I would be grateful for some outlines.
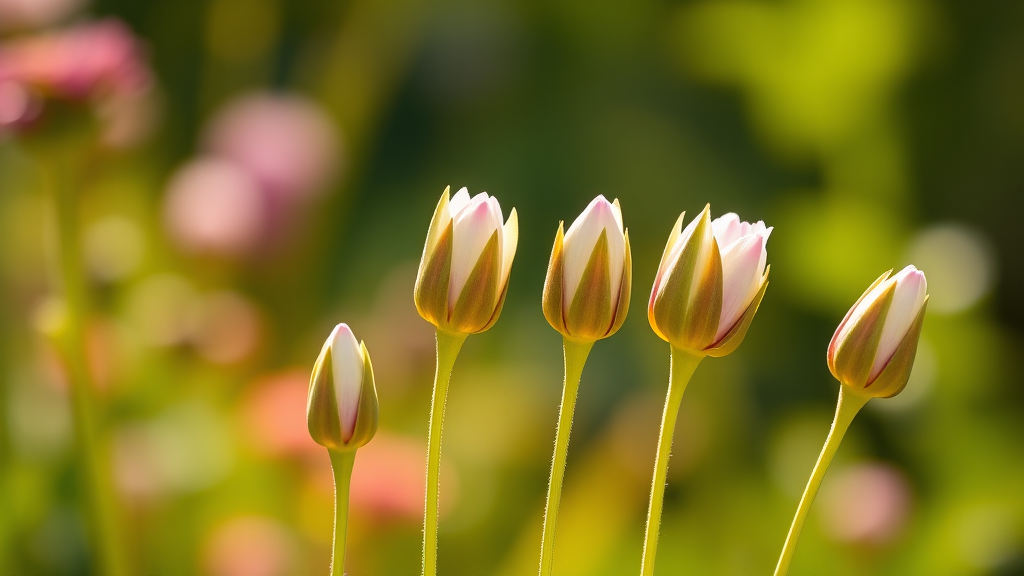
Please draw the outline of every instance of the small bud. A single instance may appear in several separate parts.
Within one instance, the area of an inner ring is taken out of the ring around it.
[[[767,284],[768,273],[766,243],[772,229],[760,221],[753,224],[741,221],[736,214],[730,213],[711,221],[709,204],[699,216],[682,229],[685,213],[679,217],[667,243],[652,290],[648,312],[649,320],[656,333],[674,346],[714,356],[724,356],[735,350],[742,341],[764,294]]]
[[[420,315],[440,329],[452,333],[477,333],[487,330],[497,320],[505,299],[511,265],[516,251],[518,236],[518,220],[516,210],[512,209],[507,222],[503,225],[503,215],[497,199],[483,192],[471,198],[464,187],[450,201],[447,187],[438,204],[429,228],[414,289],[414,299]]]
[[[628,311],[631,283],[631,260],[628,233],[623,227],[621,210],[617,199],[610,204],[603,195],[598,195],[573,223],[563,237],[563,226],[560,222],[549,264],[543,296],[543,308],[546,319],[558,331],[568,338],[590,342],[613,335],[621,326]]]
[[[852,307],[838,327],[828,348],[827,359],[830,371],[840,382],[872,397],[890,397],[899,393],[905,386],[912,370],[928,298],[926,276],[911,264],[890,279],[891,270],[881,275]]]
[[[326,341],[312,371],[307,401],[307,425],[311,436],[317,443],[334,450],[353,450],[366,444],[374,435],[378,426],[379,410],[371,362],[364,343],[358,342],[347,324],[338,324]]]

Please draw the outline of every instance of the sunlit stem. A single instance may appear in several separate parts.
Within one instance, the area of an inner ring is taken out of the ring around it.
[[[835,416],[830,431],[803,493],[774,573],[775,576],[784,576],[788,571],[800,533],[811,505],[828,467],[840,444],[851,422],[870,397],[855,392],[845,386],[841,386]]]
[[[563,337],[564,359],[564,377],[563,390],[556,431],[556,438],[545,508],[539,570],[540,576],[550,576],[553,564],[553,550],[558,509],[563,482],[567,451],[579,384],[582,372],[593,343],[576,341]]]
[[[344,451],[328,450],[333,471],[335,487],[335,519],[333,539],[333,552],[330,572],[330,576],[344,576],[344,564],[347,533],[349,494],[351,477],[356,451]]]
[[[672,346],[671,352],[670,377],[660,430],[647,519],[645,532],[641,571],[642,576],[653,576],[661,520],[668,465],[679,408],[685,390],[693,374],[704,355]]]
[[[122,542],[109,456],[100,443],[92,394],[94,388],[87,361],[85,333],[87,298],[79,241],[79,198],[70,174],[73,164],[58,154],[59,160],[44,165],[44,178],[51,195],[56,215],[57,257],[66,310],[65,323],[58,343],[66,368],[74,424],[76,453],[89,521],[91,540],[97,564],[96,573],[108,576],[128,576],[127,552]]]
[[[447,392],[452,369],[459,352],[468,335],[462,334],[453,334],[438,330],[436,334],[437,350],[437,358],[429,425],[428,438],[426,499],[424,522],[423,557],[422,570],[423,576],[435,576],[437,559],[438,503],[439,487],[439,474],[442,432]]]

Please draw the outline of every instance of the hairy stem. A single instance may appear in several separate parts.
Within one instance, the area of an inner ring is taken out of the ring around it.
[[[463,334],[452,334],[438,330],[436,334],[437,350],[437,360],[430,415],[428,438],[426,500],[425,506],[422,572],[424,576],[435,576],[437,559],[438,503],[439,489],[439,471],[443,422],[448,386],[453,366],[467,335]]]
[[[557,516],[564,475],[566,458],[579,383],[586,360],[594,342],[577,342],[563,337],[564,359],[564,376],[563,391],[556,431],[556,437],[544,515],[539,571],[540,576],[550,576],[553,564],[553,550]]]
[[[845,386],[841,386],[835,416],[829,433],[800,500],[797,510],[790,528],[774,574],[776,576],[784,576],[788,571],[800,533],[813,500],[829,465],[839,446],[849,426],[856,415],[869,399],[868,396],[855,393]]]
[[[670,375],[666,400],[663,412],[658,444],[645,532],[641,571],[642,576],[653,576],[655,561],[662,512],[668,465],[677,417],[683,394],[694,372],[704,356],[700,354],[674,347],[671,348]]]
[[[356,451],[342,451],[328,450],[333,471],[335,487],[335,518],[333,540],[333,552],[330,570],[330,576],[344,576],[344,564],[347,533],[349,493],[351,477]]]

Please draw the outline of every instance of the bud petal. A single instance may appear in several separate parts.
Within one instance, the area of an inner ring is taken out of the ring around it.
[[[613,317],[610,288],[609,253],[607,231],[602,230],[590,256],[590,260],[580,277],[565,319],[565,324],[568,334],[579,339],[592,341],[603,337],[609,330]]]
[[[376,429],[378,417],[377,399],[369,357],[364,344],[357,342],[347,324],[339,324],[334,329],[324,345],[313,369],[307,401],[307,425],[312,438],[318,443],[331,449],[355,449],[369,441]]]
[[[631,252],[628,234],[628,229],[624,233],[624,258],[623,275],[620,287],[613,323],[605,337],[610,336],[616,332],[622,325],[626,317],[631,295]]]
[[[449,330],[461,333],[475,333],[483,330],[488,324],[496,308],[499,268],[499,241],[498,234],[495,230],[481,252],[458,297],[451,309],[451,315],[445,327]]]
[[[563,312],[563,304],[562,288],[564,273],[564,245],[563,222],[560,222],[549,261],[542,299],[542,306],[545,317],[551,326],[560,333],[566,334],[566,330]]]
[[[770,271],[770,265],[765,270],[759,289],[741,316],[731,329],[714,344],[712,348],[706,350],[711,357],[722,357],[735,351],[742,342],[764,295],[768,284],[768,275]]]
[[[909,380],[916,354],[922,328],[928,298],[926,295],[916,318],[897,348],[878,376],[867,386],[866,390],[875,397],[891,397],[901,392]]]

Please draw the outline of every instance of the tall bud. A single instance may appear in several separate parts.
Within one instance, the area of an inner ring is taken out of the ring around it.
[[[840,382],[872,397],[890,397],[899,393],[906,385],[913,366],[928,298],[926,277],[922,271],[910,264],[891,278],[891,270],[884,273],[870,286],[850,310],[835,332],[828,349],[827,358],[829,369]]]
[[[358,342],[348,326],[343,323],[336,326],[326,341],[312,371],[307,401],[307,424],[311,437],[319,444],[333,450],[353,450],[366,444],[376,432],[379,418],[379,408],[370,358],[364,343]]]
[[[497,199],[483,192],[471,198],[465,187],[449,199],[447,187],[438,204],[429,228],[418,272],[414,293],[414,299],[420,315],[439,329],[451,333],[477,333],[489,329],[499,316],[507,291],[509,275],[518,240],[518,218],[514,207],[504,225],[502,212]]]
[[[652,327],[659,336],[676,347],[712,356],[723,356],[735,350],[742,341],[762,299],[767,285],[768,272],[766,243],[772,229],[760,221],[753,224],[742,221],[733,212],[711,221],[709,204],[698,217],[682,228],[685,213],[680,215],[666,245],[649,301],[648,316]]]
[[[558,331],[568,338],[584,341],[593,341],[613,335],[621,326],[628,311],[631,283],[631,259],[628,232],[623,226],[621,211],[618,200],[609,203],[603,195],[598,195],[576,219],[565,234],[560,222],[549,263],[543,296],[543,308],[546,319]]]

